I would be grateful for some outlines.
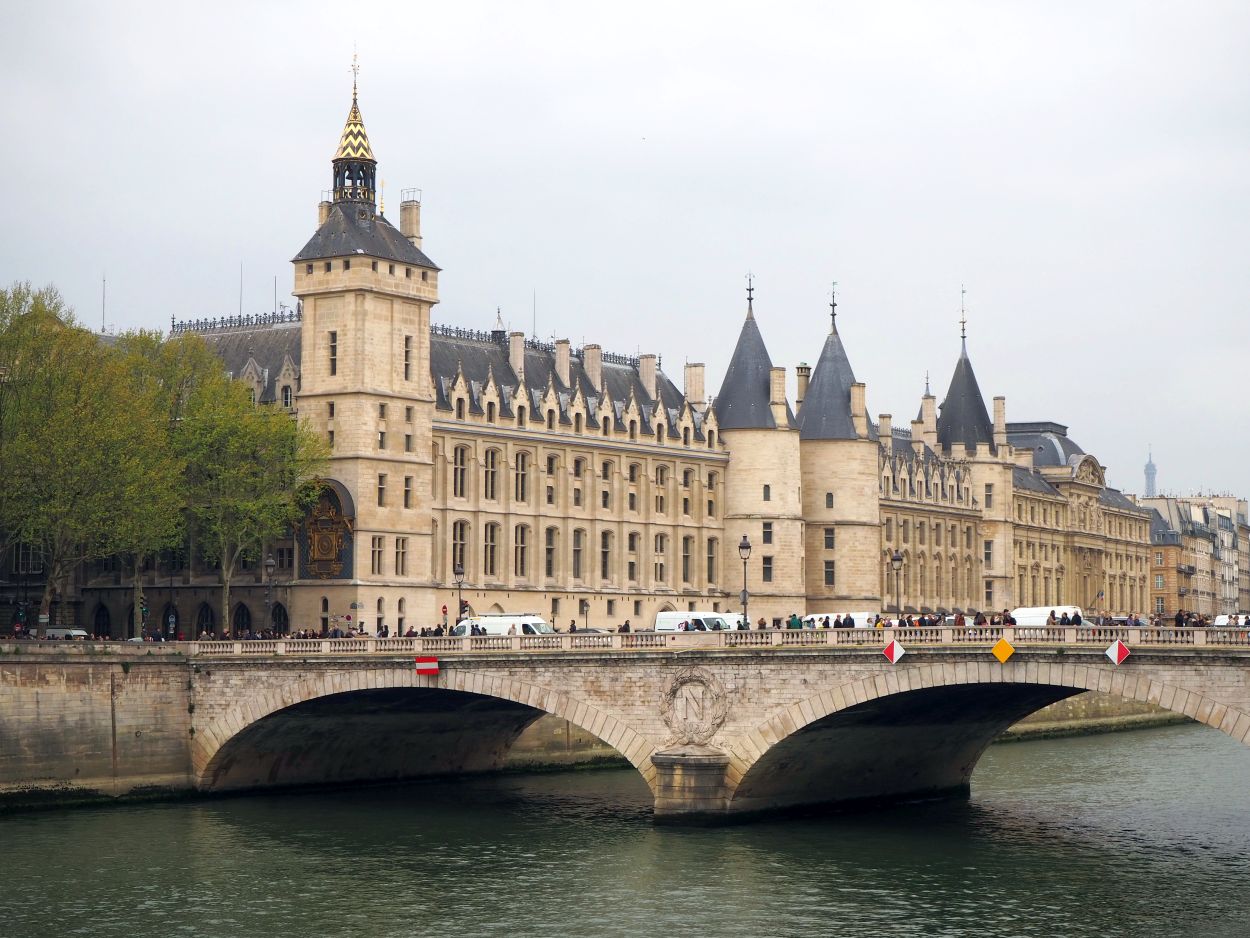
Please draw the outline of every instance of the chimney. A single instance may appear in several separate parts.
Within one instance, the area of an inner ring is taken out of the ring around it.
[[[886,448],[887,453],[892,452],[892,414],[879,414],[879,440]]]
[[[856,382],[851,385],[850,406],[851,414],[857,438],[862,439],[868,438],[868,422],[866,410],[866,385],[862,382]]]
[[[656,354],[644,354],[639,357],[639,378],[645,393],[653,402],[657,396],[657,386],[656,381],[657,373]]]
[[[785,389],[786,369],[782,367],[772,367],[769,372],[770,380],[770,403],[774,421],[779,428],[787,427],[787,406]]]
[[[325,223],[328,218],[332,202],[324,200],[319,203],[318,210],[318,226],[319,228]]]
[[[993,399],[993,438],[995,447],[1001,450],[1007,446],[1005,411],[1005,397],[996,395]]]
[[[596,391],[602,393],[603,386],[602,375],[602,351],[601,346],[594,344],[584,346],[582,353],[583,367],[590,382]]]
[[[570,387],[570,341],[566,339],[560,339],[555,342],[555,366],[556,374],[560,382],[566,387]]]
[[[926,442],[923,431],[923,420],[912,420],[911,427],[912,438],[911,443],[914,453],[918,456],[922,456]]]
[[[521,384],[524,384],[525,337],[523,332],[516,331],[509,333],[509,364]]]
[[[412,198],[401,201],[400,210],[400,233],[405,237],[415,246],[421,248],[422,238],[420,232],[420,220],[421,202]]]
[[[803,362],[796,367],[797,384],[796,401],[796,409],[800,409],[805,398],[810,380],[811,368],[807,363]]]
[[[684,397],[696,408],[701,409],[706,404],[704,374],[704,363],[686,363],[684,370]]]
[[[926,394],[922,399],[922,405],[921,409],[922,415],[923,441],[932,449],[936,450],[937,446],[936,413],[936,398],[931,394]]]

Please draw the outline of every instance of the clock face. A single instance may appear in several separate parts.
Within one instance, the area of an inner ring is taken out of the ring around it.
[[[317,535],[314,546],[314,552],[317,559],[328,558],[334,557],[334,539],[332,535],[327,533],[322,533]]]

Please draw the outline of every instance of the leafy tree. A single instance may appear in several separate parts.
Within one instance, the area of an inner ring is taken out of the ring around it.
[[[231,633],[230,593],[233,580],[244,558],[258,559],[265,543],[285,533],[314,504],[323,484],[315,479],[326,462],[326,443],[282,410],[252,404],[247,387],[227,380],[199,385],[189,397],[175,433],[176,448],[186,464],[188,513],[204,558],[220,564],[222,634]]]

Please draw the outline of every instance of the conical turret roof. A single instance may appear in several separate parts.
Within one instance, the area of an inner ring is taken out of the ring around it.
[[[360,110],[358,106],[356,89],[354,84],[352,104],[342,134],[339,146],[334,156],[335,160],[343,159],[376,161],[372,153]]]
[[[855,382],[855,377],[835,323],[826,339],[803,400],[798,418],[801,440],[855,439],[857,435],[851,413],[851,387]],[[876,436],[869,425],[870,436]]]
[[[971,364],[964,341],[946,397],[941,405],[937,422],[937,433],[939,444],[946,449],[961,445],[970,450],[980,443],[993,444],[993,426]]]
[[[776,428],[770,401],[770,372],[773,367],[749,302],[748,312],[719,393],[713,406],[720,430]],[[787,404],[788,425],[793,426],[794,421]]]

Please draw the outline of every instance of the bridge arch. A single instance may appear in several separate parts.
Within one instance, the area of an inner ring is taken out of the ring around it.
[[[613,747],[636,769],[654,793],[656,772],[649,758],[657,746],[645,734],[605,711],[563,692],[525,681],[451,667],[438,676],[417,675],[410,665],[399,667],[325,671],[300,678],[273,688],[259,689],[196,731],[191,746],[192,775],[197,788],[204,791],[217,790],[228,772],[240,746],[247,746],[247,735],[266,720],[301,705],[375,692],[411,690],[446,695],[475,695],[518,706],[490,742],[500,749],[482,753],[482,758],[502,754],[523,728],[544,713],[563,718]],[[474,771],[494,767],[484,763],[471,765],[461,771]],[[491,726],[484,726],[485,736],[490,737]],[[271,775],[267,783],[282,784]],[[228,783],[223,787],[251,787]]]
[[[1250,746],[1250,714],[1152,674],[1148,668],[1121,670],[1108,665],[1017,661],[1001,665],[983,662],[918,663],[823,689],[780,709],[728,744],[730,760],[726,779],[729,813],[742,814],[825,802],[966,793],[975,765],[991,742],[1007,727],[1043,706],[1088,690],[1153,704],[1214,728]]]

